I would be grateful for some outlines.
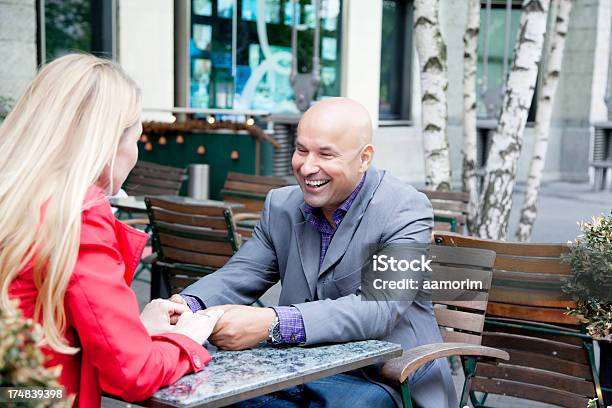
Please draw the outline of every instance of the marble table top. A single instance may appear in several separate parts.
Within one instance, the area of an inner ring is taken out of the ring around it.
[[[400,356],[402,352],[401,346],[393,343],[375,340],[311,347],[276,348],[264,345],[254,349],[236,352],[228,351],[213,351],[213,361],[208,364],[204,370],[196,374],[187,375],[171,386],[160,389],[145,405],[160,407],[218,407],[272,392],[313,380],[366,366]]]

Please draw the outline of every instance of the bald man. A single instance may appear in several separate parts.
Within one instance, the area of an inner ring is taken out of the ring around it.
[[[370,245],[391,243],[426,244],[430,243],[433,218],[431,204],[423,194],[371,165],[374,153],[371,119],[363,106],[347,98],[331,98],[317,103],[304,114],[299,124],[292,168],[299,185],[272,190],[267,197],[260,221],[250,238],[223,268],[187,288],[175,301],[185,301],[193,311],[221,306],[225,311],[209,340],[223,349],[242,350],[267,340],[271,344],[298,345],[378,339],[400,343],[406,349],[425,344],[442,342],[429,295],[419,291],[413,300],[399,302],[361,301],[361,266],[368,262]],[[240,406],[274,406],[391,407],[402,404],[397,384],[384,384],[375,366],[367,369],[334,376],[244,402]],[[420,368],[410,379],[413,402],[420,407],[454,407],[458,405],[448,365],[443,359]],[[245,306],[253,303],[279,280],[282,284],[279,306],[268,308]]]

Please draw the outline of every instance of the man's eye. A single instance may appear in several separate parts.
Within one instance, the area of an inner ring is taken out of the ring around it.
[[[330,158],[334,156],[330,153],[321,153],[321,156],[325,158]]]

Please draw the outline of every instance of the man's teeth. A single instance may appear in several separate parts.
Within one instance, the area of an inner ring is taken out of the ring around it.
[[[307,185],[317,187],[327,183],[330,180],[305,180],[305,182]]]

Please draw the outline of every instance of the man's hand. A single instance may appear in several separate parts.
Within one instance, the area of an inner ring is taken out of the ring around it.
[[[269,328],[276,318],[276,314],[273,309],[238,305],[224,305],[207,308],[206,310],[222,309],[224,313],[217,323],[214,330],[208,340],[219,348],[229,350],[242,350],[250,348],[267,339]]]

